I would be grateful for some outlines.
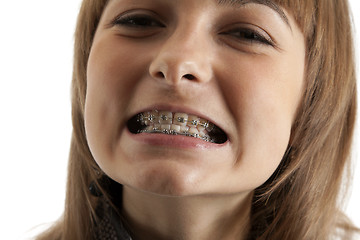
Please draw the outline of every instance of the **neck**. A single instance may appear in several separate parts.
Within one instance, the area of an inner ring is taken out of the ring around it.
[[[252,193],[216,196],[212,195],[204,196],[180,197],[168,197],[151,194],[124,187],[123,192],[123,212],[133,236],[135,240],[170,239],[175,240],[179,239],[184,240],[190,240],[195,239],[199,240],[206,239],[245,239],[248,232],[252,195]]]

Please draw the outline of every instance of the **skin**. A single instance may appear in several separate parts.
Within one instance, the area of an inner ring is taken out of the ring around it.
[[[193,1],[189,0],[170,1],[166,0],[110,0],[102,16],[95,36],[88,63],[88,80],[85,110],[85,125],[89,146],[96,161],[107,175],[123,185],[123,212],[137,239],[235,239],[246,235],[253,190],[266,181],[278,166],[291,139],[291,129],[302,94],[305,64],[305,48],[304,37],[291,15],[284,10],[287,20],[271,7],[262,4],[250,3],[240,6],[220,5],[214,0]],[[196,144],[189,147],[186,143],[190,138],[174,141],[185,143],[185,147],[163,141],[159,144],[152,144],[157,137],[147,141],[128,132],[126,122],[137,113],[154,107],[176,112],[193,112],[212,120],[228,134],[229,140],[223,145]],[[255,31],[260,38],[248,33]]]

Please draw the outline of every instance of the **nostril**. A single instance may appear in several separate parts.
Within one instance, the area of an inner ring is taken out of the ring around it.
[[[189,80],[193,80],[196,78],[191,74],[187,74],[183,76],[185,78]]]
[[[165,74],[164,76],[163,72],[158,72],[154,75],[158,78],[165,78]]]

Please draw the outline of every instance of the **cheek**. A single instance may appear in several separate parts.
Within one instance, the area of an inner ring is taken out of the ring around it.
[[[303,81],[304,67],[304,62],[298,57],[295,61],[292,56],[276,59],[266,57],[256,56],[256,57],[235,61],[228,61],[238,63],[222,70],[223,73],[229,73],[223,77],[223,83],[221,86],[226,94],[227,103],[236,118],[237,126],[237,137],[240,145],[239,150],[239,162],[245,169],[255,169],[255,172],[250,175],[254,176],[258,176],[260,182],[265,181],[273,172],[277,167],[281,160],[285,152],[289,142],[291,129],[301,97]]]
[[[127,107],[135,90],[136,83],[141,77],[142,73],[139,69],[142,62],[134,57],[129,57],[129,50],[125,47],[120,48],[111,41],[101,41],[101,39],[94,42],[89,58],[87,70],[87,86],[85,106],[85,126],[86,134],[90,149],[94,157],[100,166],[105,163],[101,162],[112,158],[114,147],[121,131],[126,127],[126,119],[123,118],[126,116]]]
[[[111,44],[111,41],[104,41],[99,43],[95,42],[90,53],[87,71],[87,97],[91,98],[94,93],[99,95],[100,98],[96,99],[97,101],[104,99],[106,103],[122,104],[122,100],[129,99],[135,87],[139,75],[142,75],[141,62],[139,58],[131,56],[131,53],[135,55],[137,54],[131,51],[130,51],[125,47],[119,47],[118,44]]]

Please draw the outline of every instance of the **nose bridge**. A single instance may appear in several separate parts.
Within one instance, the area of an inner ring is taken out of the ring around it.
[[[172,34],[167,37],[156,56],[153,60],[150,67],[150,73],[153,77],[160,78],[164,78],[168,83],[177,84],[183,80],[194,80],[201,82],[209,81],[211,78],[211,68],[209,55],[210,55],[207,42],[210,37],[207,39],[206,31],[198,24],[185,22],[180,26],[177,27]]]

